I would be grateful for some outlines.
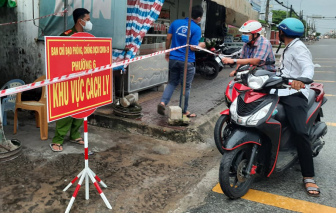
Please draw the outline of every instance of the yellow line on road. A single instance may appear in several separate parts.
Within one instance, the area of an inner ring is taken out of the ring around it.
[[[326,122],[327,125],[330,126],[336,127],[336,123]]]
[[[250,189],[247,193],[247,194],[242,197],[243,199],[260,203],[267,205],[298,212],[304,212],[306,213],[314,212],[324,213],[322,212],[329,213],[336,213],[336,208],[331,207],[319,204],[287,197],[273,194],[256,190]],[[217,184],[213,189],[213,191],[219,193],[223,194],[219,184]]]
[[[330,83],[334,83],[335,81],[319,80],[314,80],[314,82],[319,82]]]
[[[336,95],[329,94],[325,94],[324,96],[331,97],[335,97]]]
[[[323,73],[336,73],[333,71],[316,71],[314,72]]]
[[[315,67],[317,68],[329,67],[327,68],[332,67],[334,66],[320,66],[322,67]]]

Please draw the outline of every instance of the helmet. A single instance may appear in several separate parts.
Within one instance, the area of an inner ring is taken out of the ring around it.
[[[304,26],[302,22],[298,19],[294,18],[285,18],[277,27],[278,29],[283,31],[287,36],[296,37],[301,37],[304,33]]]
[[[260,22],[254,20],[250,20],[246,22],[241,26],[242,27],[238,30],[241,32],[246,33],[253,33],[251,34],[260,33],[262,30],[262,26]]]

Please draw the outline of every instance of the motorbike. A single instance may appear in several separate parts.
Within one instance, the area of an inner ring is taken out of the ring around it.
[[[223,43],[224,44],[222,44],[218,46],[218,50],[220,50],[219,54],[220,53],[224,55],[230,55],[232,59],[239,59],[242,51],[242,48],[238,47],[230,47],[227,45]],[[236,65],[234,64],[230,64],[228,65],[232,68]]]
[[[225,99],[224,101],[228,109],[229,108],[230,108],[231,103],[239,96],[237,95],[252,89],[247,86],[243,85],[242,83],[238,82],[235,79],[230,81],[226,88],[224,95]],[[229,118],[228,116],[220,116],[216,123],[214,131],[214,138],[216,146],[219,152],[223,155],[224,151],[222,147],[223,141],[222,142],[223,136],[223,132],[227,124],[228,124]],[[266,64],[270,65],[276,63],[271,61],[272,62],[267,62]]]
[[[228,109],[221,113],[223,117],[228,120],[227,125],[223,130],[221,134],[223,154],[220,164],[219,175],[219,183],[225,195],[232,199],[236,199],[245,195],[251,186],[256,176],[263,176],[270,177],[271,174],[281,174],[299,160],[292,131],[287,120],[284,108],[279,102],[278,89],[290,87],[291,81],[296,80],[310,85],[308,104],[309,108],[306,121],[314,158],[319,154],[325,143],[323,138],[327,133],[327,125],[320,120],[323,116],[322,106],[328,101],[324,96],[323,84],[315,83],[311,80],[306,78],[289,79],[276,75],[276,73],[268,71],[258,67],[252,67],[246,65],[239,68],[237,71],[236,81],[252,89],[241,92],[233,101]]]
[[[215,48],[213,48],[209,50],[215,54],[212,54],[204,51],[196,51],[195,53],[196,61],[195,59],[196,65],[196,73],[199,73],[203,78],[208,80],[212,80],[216,78],[221,68],[222,70],[223,66],[223,65],[216,60],[216,57],[219,57],[215,55],[216,54],[217,53]]]

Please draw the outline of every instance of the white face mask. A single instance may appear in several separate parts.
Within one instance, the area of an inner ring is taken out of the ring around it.
[[[84,27],[81,23],[81,25],[85,31],[88,31],[92,30],[93,25],[90,21],[86,21],[82,19],[82,21],[86,22],[85,26]]]

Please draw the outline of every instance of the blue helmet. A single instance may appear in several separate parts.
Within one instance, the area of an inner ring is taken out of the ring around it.
[[[304,33],[304,26],[302,22],[298,19],[294,18],[285,18],[277,27],[278,29],[283,31],[287,36],[294,37],[301,37]]]

